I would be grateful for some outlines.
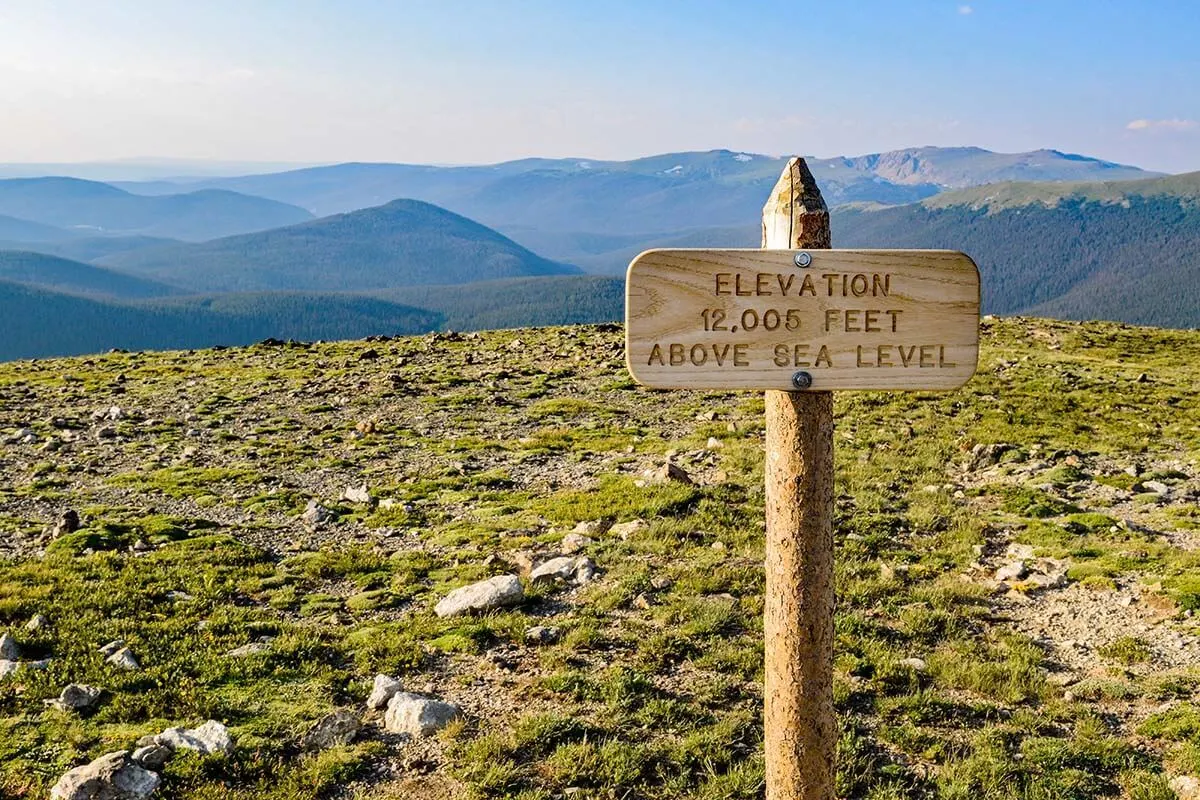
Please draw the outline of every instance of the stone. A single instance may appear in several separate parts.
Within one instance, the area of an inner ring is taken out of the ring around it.
[[[345,489],[342,495],[342,499],[352,503],[367,505],[373,504],[373,499],[366,485],[364,484],[357,487],[349,487]]]
[[[226,653],[226,657],[237,658],[245,658],[265,654],[271,651],[272,647],[269,641],[256,641],[241,646]]]
[[[532,585],[547,584],[552,584],[559,581],[575,585],[581,585],[589,582],[595,577],[596,567],[590,558],[583,556],[560,556],[549,560],[531,571],[529,578]]]
[[[141,669],[141,665],[128,647],[124,647],[105,658],[108,663],[119,668],[129,670],[137,670]]]
[[[116,639],[98,648],[98,652],[103,656],[108,657],[125,647],[126,643],[124,639]]]
[[[456,705],[410,693],[399,692],[389,701],[385,715],[385,729],[392,733],[406,734],[419,738],[429,737],[461,717],[461,711]]]
[[[161,745],[151,743],[140,747],[133,752],[132,759],[135,763],[147,769],[157,771],[161,770],[172,757],[174,752],[169,748]]]
[[[1175,794],[1178,800],[1200,800],[1200,778],[1189,775],[1173,776],[1168,783],[1169,787]]]
[[[593,543],[593,539],[587,536],[572,532],[565,535],[561,543],[560,550],[565,555],[574,555]]]
[[[1159,481],[1150,480],[1148,481],[1144,481],[1141,485],[1144,491],[1155,493],[1153,494],[1164,495],[1169,494],[1171,490],[1171,487]]]
[[[435,612],[438,617],[446,617],[474,611],[487,611],[520,603],[524,598],[524,590],[520,580],[516,575],[501,575],[454,590],[436,604]]]
[[[1034,546],[1026,544],[1010,543],[1007,547],[1005,553],[1008,558],[1022,560],[1030,560],[1035,557]]]
[[[81,525],[80,517],[76,511],[68,509],[61,514],[52,531],[52,538],[58,538],[64,535],[72,533],[80,529]]]
[[[706,449],[711,450],[720,449],[724,447],[724,443],[719,439],[715,437],[709,437],[706,444]]]
[[[1003,582],[1013,580],[1019,580],[1029,573],[1025,561],[1017,560],[1004,565],[995,572],[995,580]]]
[[[648,523],[641,519],[634,520],[614,525],[610,530],[611,533],[616,535],[623,540],[627,540],[632,536],[648,528]]]
[[[20,663],[14,660],[0,659],[0,679],[6,678],[16,672],[20,668]]]
[[[315,500],[310,500],[307,505],[305,510],[301,516],[302,523],[311,528],[316,528],[334,519],[334,513]]]
[[[57,699],[47,700],[46,704],[64,711],[81,711],[93,707],[99,700],[103,693],[102,689],[82,684],[72,683],[63,688]]]
[[[309,751],[323,750],[339,745],[349,744],[356,738],[361,728],[361,721],[355,714],[346,710],[337,710],[317,721],[303,738],[301,743],[302,749]]]
[[[658,470],[647,471],[646,477],[651,480],[657,483],[665,483],[676,482],[691,485],[694,483],[687,471],[680,466],[667,460]]]
[[[587,537],[599,536],[605,533],[611,526],[610,522],[603,520],[593,520],[589,521],[580,521],[573,529],[572,533]]]
[[[390,676],[382,674],[377,674],[374,679],[372,690],[366,702],[368,709],[378,710],[385,708],[392,697],[402,690],[402,682]]]
[[[154,738],[155,744],[169,748],[174,751],[182,749],[194,750],[202,755],[220,754],[229,754],[234,750],[234,743],[226,727],[218,721],[210,720],[196,728],[188,729],[177,727],[168,728]]]
[[[20,658],[20,648],[16,641],[10,634],[5,633],[0,636],[0,659],[15,661]]]
[[[925,672],[928,667],[927,663],[925,660],[918,657],[908,657],[897,662],[902,666],[907,667],[917,672]]]
[[[50,626],[50,622],[48,618],[41,614],[36,614],[25,624],[25,630],[32,632],[42,631]]]
[[[539,625],[528,628],[525,632],[523,637],[527,643],[535,645],[545,645],[552,644],[557,641],[560,635],[560,629],[556,627]]]
[[[102,756],[86,765],[74,768],[63,775],[51,790],[50,797],[54,800],[143,800],[151,795],[161,782],[159,776],[131,761],[128,751],[118,751]]]

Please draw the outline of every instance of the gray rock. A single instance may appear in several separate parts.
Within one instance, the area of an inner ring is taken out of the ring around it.
[[[916,657],[910,657],[901,660],[898,664],[909,668],[917,672],[925,672],[928,668],[926,660]]]
[[[315,500],[310,500],[307,505],[301,517],[302,522],[307,526],[311,528],[318,527],[333,520],[334,516],[333,512]]]
[[[370,505],[373,503],[373,499],[366,485],[364,484],[358,487],[350,487],[344,490],[342,497],[346,501],[359,504]]]
[[[1017,560],[1005,565],[998,569],[995,574],[995,580],[1002,581],[1019,580],[1029,573],[1025,561]]]
[[[399,692],[389,701],[385,715],[385,727],[389,732],[407,734],[420,738],[428,737],[442,729],[461,716],[461,711],[456,705],[410,693]]]
[[[98,702],[103,693],[103,689],[86,685],[72,683],[63,688],[58,698],[46,701],[47,704],[64,711],[81,711],[92,707]]]
[[[53,660],[47,657],[46,659],[34,660],[22,662],[23,666],[28,669],[41,671],[47,669]]]
[[[1141,486],[1145,491],[1160,495],[1165,495],[1170,493],[1171,487],[1159,481],[1150,480],[1142,482]]]
[[[0,659],[0,679],[6,678],[16,672],[20,668],[20,663],[14,660]]]
[[[264,654],[270,652],[272,648],[270,642],[259,641],[252,642],[234,649],[226,653],[226,657],[237,658],[244,658]]]
[[[582,521],[578,523],[571,533],[586,537],[593,537],[601,535],[611,527],[611,523],[604,520],[594,520],[590,521]]]
[[[137,659],[128,647],[123,647],[106,658],[106,662],[122,669],[131,670],[140,670],[141,666]]]
[[[577,533],[572,532],[565,535],[561,543],[560,551],[565,555],[572,555],[579,552],[584,549],[594,541],[587,536]]]
[[[139,747],[133,752],[132,759],[135,763],[147,769],[158,771],[163,768],[173,755],[173,751],[167,747],[152,743]]]
[[[524,638],[527,643],[537,645],[543,645],[552,644],[557,641],[560,635],[559,628],[551,626],[543,626],[540,625],[531,627],[525,631]]]
[[[302,740],[302,749],[309,751],[323,750],[339,745],[351,743],[357,736],[361,728],[361,721],[356,715],[346,710],[339,710],[333,712],[315,723]]]
[[[574,585],[580,585],[590,582],[596,576],[596,567],[590,558],[582,556],[561,556],[549,560],[530,572],[530,581],[532,585],[552,584],[559,581]]]
[[[41,614],[37,614],[29,620],[25,626],[26,631],[35,632],[43,630],[49,627],[50,623],[48,618]]]
[[[72,769],[63,775],[51,790],[50,797],[54,800],[143,800],[151,795],[160,783],[159,776],[130,761],[128,751],[118,751],[102,756],[86,765]]]
[[[0,636],[0,659],[15,661],[20,658],[20,649],[14,638],[9,633],[5,633]]]
[[[524,590],[519,578],[514,575],[502,575],[454,590],[436,604],[435,610],[436,616],[445,617],[475,611],[487,611],[520,603],[524,598]]]
[[[393,677],[382,674],[377,674],[374,679],[372,690],[367,700],[367,705],[369,709],[377,710],[385,708],[392,697],[402,690],[402,683]]]
[[[631,536],[648,528],[648,523],[640,519],[630,521],[618,524],[613,526],[610,530],[611,533],[616,535],[623,540],[627,540]]]
[[[112,655],[126,646],[125,640],[121,639],[116,639],[98,648],[98,652],[103,656],[108,657]]]
[[[169,748],[174,751],[182,749],[194,750],[203,755],[219,754],[230,754],[235,746],[226,726],[211,719],[196,728],[188,729],[177,727],[168,728],[154,738],[155,744]]]

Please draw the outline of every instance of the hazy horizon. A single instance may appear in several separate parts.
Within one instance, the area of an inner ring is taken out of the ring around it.
[[[11,123],[0,130],[0,163],[75,163],[146,157],[305,164],[362,161],[447,164],[493,163],[528,157],[573,157],[618,161],[655,153],[717,149],[830,157],[900,149],[916,143],[1017,152],[1050,148],[1168,172],[1200,170],[1200,60],[1192,45],[1200,23],[1186,4],[1119,1],[1076,11],[1070,5],[973,2],[815,4],[760,0],[736,5],[699,1],[682,13],[674,3],[613,1],[601,7],[530,0],[516,4],[407,2],[403,4],[215,0],[211,3],[50,0],[0,8],[0,110]]]

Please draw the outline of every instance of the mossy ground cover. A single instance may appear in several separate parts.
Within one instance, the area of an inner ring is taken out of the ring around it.
[[[51,667],[0,679],[0,795],[40,798],[65,769],[171,725],[222,719],[239,742],[230,759],[179,758],[168,767],[160,797],[560,797],[749,798],[761,796],[762,402],[756,395],[645,391],[625,378],[619,331],[609,326],[180,353],[124,354],[0,365],[0,442],[20,427],[34,430],[38,444],[0,444],[0,626]],[[1022,634],[978,572],[979,552],[1010,541],[1071,563],[1071,584],[1104,592],[1136,580],[1167,609],[1163,623],[1190,635],[1188,609],[1200,605],[1193,540],[1200,515],[1187,495],[1200,464],[1200,334],[1014,318],[985,324],[980,373],[964,390],[946,394],[841,394],[837,399],[836,693],[840,725],[838,796],[869,798],[1168,798],[1167,775],[1200,770],[1199,664],[1156,671],[1154,647],[1130,631],[1096,654],[1097,673],[1063,687],[1057,646]],[[601,533],[584,551],[601,567],[599,580],[578,589],[538,588],[517,608],[473,618],[437,619],[431,607],[452,588],[510,570],[519,552],[550,554],[577,521],[646,522],[627,537]],[[429,743],[403,743],[372,722],[358,743],[310,754],[300,744],[308,725],[335,708],[360,709],[377,671],[462,704],[467,718]],[[42,704],[72,680],[107,689],[96,711],[75,717]],[[118,637],[127,640],[144,669],[128,673],[106,664],[96,647]],[[642,473],[670,455],[698,485],[647,483]],[[81,512],[83,528],[46,546],[40,531],[69,507]],[[1008,444],[996,465],[964,473],[975,444]],[[334,511],[336,520],[312,530],[297,519],[311,499]],[[1180,488],[1176,498],[1136,500],[1152,477]],[[534,624],[560,627],[557,643],[534,646],[523,635]],[[366,483],[380,506],[342,500],[344,489]],[[229,651],[263,639],[265,652],[234,658]],[[36,633],[22,628],[37,613],[51,622]],[[1114,467],[1144,464],[1138,477]]]

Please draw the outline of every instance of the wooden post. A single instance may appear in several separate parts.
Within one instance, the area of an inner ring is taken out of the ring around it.
[[[767,800],[833,800],[837,731],[834,713],[832,672],[834,592],[833,577],[833,419],[831,391],[773,391],[766,391],[766,507],[764,640],[765,644],[764,720]],[[815,181],[802,158],[789,161],[763,209],[763,249],[828,249],[831,245],[829,214]]]

